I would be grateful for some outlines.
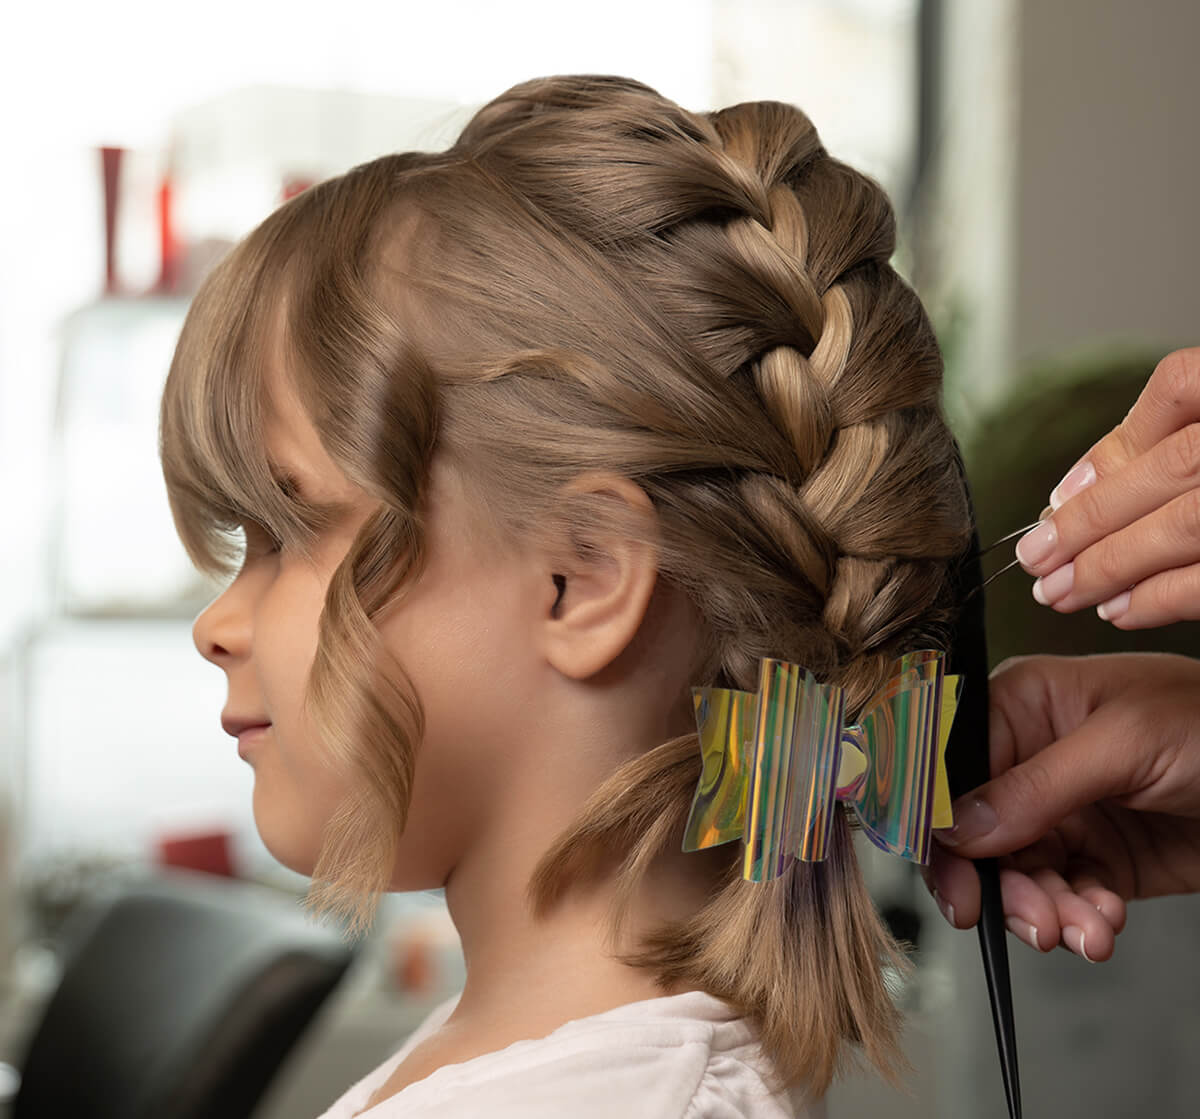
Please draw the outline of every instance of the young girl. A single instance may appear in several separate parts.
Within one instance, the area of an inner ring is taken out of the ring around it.
[[[848,719],[887,681],[898,654],[946,646],[948,572],[967,542],[968,512],[939,405],[941,358],[917,297],[892,269],[894,215],[880,186],[826,154],[810,121],[793,106],[759,102],[693,115],[629,79],[570,76],[522,83],[480,110],[448,152],[387,155],[310,189],[271,214],[207,279],[187,317],[163,397],[160,447],[178,533],[199,567],[235,578],[194,624],[196,646],[229,680],[224,723],[255,772],[254,813],[263,842],[282,863],[314,878],[309,903],[368,927],[381,891],[443,888],[468,965],[465,988],[324,1116],[815,1117],[848,1041],[886,1071],[897,1066],[897,1016],[884,977],[900,961],[861,884],[841,807],[826,859],[793,862],[771,881],[746,881],[738,843],[683,852],[681,839],[702,768],[692,688],[756,689],[762,658],[786,659],[845,689]]]

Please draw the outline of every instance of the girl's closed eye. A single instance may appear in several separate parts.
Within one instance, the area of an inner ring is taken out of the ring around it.
[[[246,543],[246,554],[247,560],[257,556],[278,554],[282,549],[281,541],[272,533],[256,521],[246,518],[242,525]]]
[[[289,473],[276,473],[275,480],[282,495],[290,504],[298,521],[308,532],[319,533],[341,513],[342,506],[324,504],[307,499],[302,492],[299,481]],[[249,515],[243,515],[239,522],[245,536],[247,561],[257,557],[280,554],[284,549],[283,540],[277,532],[271,530],[261,520]]]

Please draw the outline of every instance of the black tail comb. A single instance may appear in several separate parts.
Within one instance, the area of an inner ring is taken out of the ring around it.
[[[973,503],[960,458],[960,465],[972,522],[973,543],[958,568],[957,591],[959,613],[949,655],[949,670],[963,677],[963,690],[945,754],[951,795],[957,798],[990,779],[988,685],[988,664],[980,542]],[[1022,1112],[1015,1027],[1004,916],[997,861],[993,859],[975,860],[981,888],[981,910],[978,932],[982,961],[989,993],[999,1057],[1010,1119],[1021,1119]]]

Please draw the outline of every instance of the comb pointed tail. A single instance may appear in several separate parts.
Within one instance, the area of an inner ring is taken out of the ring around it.
[[[976,593],[983,583],[978,527],[961,458],[959,464],[973,523],[972,543],[959,568],[957,594],[960,610],[951,647],[950,669],[966,678],[946,756],[951,795],[958,797],[990,779],[988,696],[988,662],[983,593]],[[978,928],[981,956],[991,1004],[999,1058],[1010,1119],[1021,1119],[1021,1099],[1014,1018],[1005,924],[997,861],[989,859],[975,861],[981,887],[981,912]]]
[[[1022,1113],[1014,1015],[998,868],[996,860],[988,859],[975,862],[980,875],[982,913],[999,913],[1001,922],[981,919],[978,926],[980,949],[987,982],[1006,1098],[1010,1119],[1021,1119]]]

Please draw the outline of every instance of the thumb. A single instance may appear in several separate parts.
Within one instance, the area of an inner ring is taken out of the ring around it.
[[[940,842],[964,857],[976,858],[997,856],[1014,852],[1041,839],[1071,813],[1104,798],[1136,792],[1138,773],[1135,751],[1119,749],[1119,743],[1129,735],[1102,707],[1075,730],[963,797],[953,806],[954,828],[934,833]]]

